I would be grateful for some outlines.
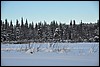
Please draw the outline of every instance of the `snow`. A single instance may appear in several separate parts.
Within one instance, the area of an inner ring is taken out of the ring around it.
[[[99,66],[99,43],[94,42],[92,43],[31,43],[31,47],[30,50],[28,44],[1,44],[1,65],[4,66]]]

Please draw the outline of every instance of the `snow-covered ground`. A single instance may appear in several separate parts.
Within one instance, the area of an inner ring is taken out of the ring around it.
[[[98,43],[92,42],[94,43],[31,43],[29,47],[29,44],[1,44],[1,65],[4,66],[99,66],[99,43]]]

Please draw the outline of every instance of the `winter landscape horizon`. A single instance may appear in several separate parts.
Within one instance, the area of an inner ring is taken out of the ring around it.
[[[99,1],[1,1],[1,66],[99,66]]]

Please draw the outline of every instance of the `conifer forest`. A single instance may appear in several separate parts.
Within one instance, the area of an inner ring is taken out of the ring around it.
[[[58,22],[54,20],[50,22],[52,23],[48,24],[47,23],[44,19],[44,22],[41,22],[41,21],[35,24],[34,23],[33,21],[29,23],[27,19],[25,20],[27,21],[23,21],[23,17],[21,17],[21,20],[16,19],[16,23],[17,24],[13,25],[13,21],[11,20],[9,23],[7,19],[3,20],[5,21],[1,20],[1,42],[5,43],[8,42],[8,43],[12,42],[16,43],[14,42],[20,43],[39,42],[43,43],[48,42],[98,42],[99,40],[99,20],[96,20],[96,23],[84,23],[81,19],[80,24],[76,24],[76,21],[74,20],[70,20],[69,24]]]

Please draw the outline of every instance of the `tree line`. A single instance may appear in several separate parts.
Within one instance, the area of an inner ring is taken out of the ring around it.
[[[52,23],[48,24],[47,23],[46,21],[42,22],[41,21],[37,23],[34,25],[33,21],[32,23],[29,23],[27,19],[26,20],[24,23],[23,18],[22,16],[21,20],[20,22],[17,18],[16,20],[16,24],[14,26],[12,21],[12,19],[9,23],[6,18],[5,21],[2,21],[1,19],[1,40],[2,42],[7,41],[24,41],[28,40],[26,41],[39,42],[64,42],[68,41],[75,42],[81,42],[85,41],[86,42],[97,41],[98,43],[99,39],[99,20],[96,21],[96,23],[83,23],[81,19],[81,21],[80,24],[76,24],[76,21],[75,20],[71,20],[69,25],[64,23],[59,23],[58,25],[58,22],[54,20],[50,22]],[[21,25],[20,23],[21,21]]]

